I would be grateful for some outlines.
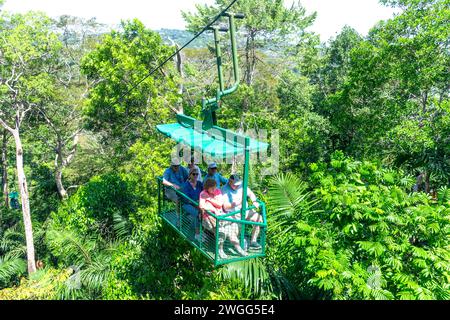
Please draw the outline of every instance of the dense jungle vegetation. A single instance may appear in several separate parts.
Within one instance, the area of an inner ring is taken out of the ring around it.
[[[139,20],[123,21],[120,29],[111,31],[95,21],[64,15],[55,21],[41,13],[13,14],[0,10],[0,139],[2,184],[0,210],[0,299],[450,299],[450,0],[379,0],[384,5],[400,8],[393,18],[377,23],[365,37],[348,26],[324,44],[309,28],[317,15],[307,15],[300,2],[287,9],[281,0],[238,0],[233,11],[246,14],[246,19],[238,21],[242,85],[236,93],[224,99],[219,114],[219,125],[235,130],[279,132],[279,163],[277,175],[261,175],[263,167],[271,164],[252,165],[251,187],[268,206],[267,257],[215,267],[164,223],[157,214],[157,179],[169,165],[169,156],[174,144],[157,133],[154,125],[175,121],[175,113],[182,112],[200,119],[202,96],[214,96],[217,82],[211,35],[205,46],[192,46],[127,95],[123,94],[184,43],[164,42],[158,33],[148,29]],[[191,32],[199,31],[229,0],[216,0],[214,6],[197,5],[197,11],[182,13]],[[225,50],[224,64],[230,66],[230,52]],[[229,175],[231,167],[222,165],[220,171]],[[8,196],[15,191],[18,195],[18,204]]]

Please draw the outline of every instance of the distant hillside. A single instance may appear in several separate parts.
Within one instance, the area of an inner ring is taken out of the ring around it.
[[[185,30],[171,29],[159,29],[161,30],[156,30],[161,36],[164,42],[172,46],[170,39],[176,43],[181,46],[185,44],[193,38],[194,34],[190,32]],[[206,48],[209,43],[210,46],[214,46],[213,35],[211,32],[204,33],[192,43],[189,46],[189,48]],[[270,57],[275,57],[277,52],[282,50],[275,45],[270,42],[265,48],[258,49],[266,55]],[[245,48],[245,38],[243,38],[241,34],[238,33],[237,37],[238,48]]]
[[[171,43],[170,39],[177,43],[177,44],[181,46],[183,45],[193,38],[194,34],[190,32],[185,30],[169,29],[162,29],[157,31],[161,36],[164,42]],[[203,34],[188,46],[191,48],[205,48],[208,42],[212,43],[213,39],[212,34]]]

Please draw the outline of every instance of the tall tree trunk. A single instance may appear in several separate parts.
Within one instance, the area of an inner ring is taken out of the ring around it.
[[[254,30],[250,30],[248,35],[247,35],[245,52],[246,52],[245,80],[247,85],[251,86],[254,80],[254,76],[256,69],[256,64],[257,60],[256,53],[256,33]]]
[[[251,59],[250,54],[251,48],[250,43],[250,39],[247,35],[246,43],[246,47],[245,51],[246,55],[246,65],[245,80],[247,85],[250,86],[252,82],[251,75]]]
[[[27,182],[24,170],[23,161],[23,152],[22,143],[20,137],[19,131],[17,128],[12,132],[15,140],[16,150],[16,160],[18,180],[19,188],[21,196],[22,208],[25,231],[26,241],[27,256],[28,266],[28,273],[30,274],[36,272],[35,256],[33,236],[31,217],[29,199],[29,195],[27,186]]]
[[[413,191],[416,192],[420,192],[422,187],[424,175],[424,173],[420,173],[416,178],[416,183],[413,188]]]
[[[62,163],[63,160],[61,159],[59,154],[57,154],[55,161],[55,179],[57,187],[58,192],[61,198],[63,199],[67,198],[67,192],[62,182],[62,175],[63,167],[64,167]]]
[[[2,166],[2,188],[4,203],[7,208],[9,207],[9,199],[8,194],[9,196],[8,185],[8,175],[7,171],[8,167],[7,162],[7,144],[8,132],[6,129],[3,131],[2,156],[1,154]]]
[[[58,192],[62,199],[68,198],[68,194],[63,184],[62,179],[63,169],[71,163],[74,158],[79,140],[80,132],[76,132],[73,136],[73,144],[72,148],[69,153],[69,154],[65,159],[63,151],[64,144],[62,141],[58,140],[56,148],[55,167],[55,181],[57,186]]]
[[[430,194],[430,174],[427,170],[425,173],[425,193]]]

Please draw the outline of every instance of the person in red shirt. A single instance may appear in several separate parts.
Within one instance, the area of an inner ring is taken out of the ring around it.
[[[203,225],[208,231],[215,233],[216,227],[216,218],[207,213],[208,211],[218,216],[224,215],[223,208],[224,200],[221,191],[217,187],[216,180],[209,178],[204,183],[204,190],[200,193],[199,206],[203,213],[202,215]],[[221,221],[219,227],[219,256],[222,260],[228,258],[223,249],[224,243],[227,236],[236,250],[241,256],[247,256],[248,254],[240,247],[237,235],[237,224],[227,221]]]

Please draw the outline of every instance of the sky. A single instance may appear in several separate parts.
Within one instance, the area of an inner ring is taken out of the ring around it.
[[[6,0],[3,7],[5,11],[22,13],[30,10],[42,11],[53,18],[64,14],[86,18],[96,17],[98,22],[110,25],[117,25],[121,19],[139,18],[148,28],[156,30],[162,28],[177,29],[184,29],[185,23],[181,15],[181,10],[188,11],[195,11],[195,4],[213,4],[215,0],[81,0]],[[336,35],[346,24],[354,28],[362,35],[366,35],[370,28],[380,20],[390,18],[395,10],[383,6],[376,0],[300,0],[309,14],[316,11],[318,15],[315,23],[310,30],[320,34],[322,41],[326,41],[331,37]],[[294,0],[285,0],[288,6]]]

